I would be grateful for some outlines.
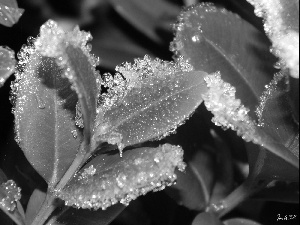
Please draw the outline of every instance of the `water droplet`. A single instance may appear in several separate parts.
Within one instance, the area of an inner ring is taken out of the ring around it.
[[[0,190],[1,194],[3,193],[5,197],[0,200],[0,205],[9,211],[13,211],[16,207],[16,203],[15,202],[20,200],[21,198],[21,188],[17,187],[16,183],[12,180],[8,180],[7,182],[0,185]]]
[[[38,106],[39,109],[45,109],[46,108],[46,104],[42,97],[37,94],[35,94],[35,96]]]
[[[71,132],[74,138],[77,139],[78,135],[77,130],[72,130]]]
[[[199,35],[195,35],[192,37],[192,41],[195,43],[197,43],[201,42],[201,36]]]

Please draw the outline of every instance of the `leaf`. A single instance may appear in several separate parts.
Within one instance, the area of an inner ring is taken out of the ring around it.
[[[155,191],[162,190],[167,186],[173,184],[176,179],[174,172],[176,168],[183,170],[185,165],[182,161],[183,153],[182,149],[178,147],[166,144],[157,148],[141,148],[125,151],[122,158],[118,154],[111,152],[97,156],[81,169],[79,173],[66,185],[64,189],[57,194],[58,197],[64,200],[66,205],[84,209],[87,208],[96,210],[100,208],[105,209],[119,202],[123,204],[128,205],[130,201],[135,199],[141,195],[145,195],[148,191]]]
[[[52,225],[60,224],[69,225],[83,225],[81,224],[90,225],[107,225],[111,223],[125,208],[125,206],[121,204],[117,204],[105,210],[100,209],[96,211],[87,209],[76,209],[72,207],[65,207],[61,210],[64,212],[60,214],[56,220],[56,223],[49,223]]]
[[[236,219],[231,219],[224,221],[224,224],[227,225],[241,225],[239,224],[248,225],[260,225],[260,224],[254,221],[248,219],[238,218],[234,218]]]
[[[75,125],[74,117],[77,98],[76,93],[71,89],[71,85],[67,79],[62,77],[63,70],[57,65],[54,58],[44,57],[35,49],[31,47],[25,47],[21,52],[19,68],[24,70],[17,73],[17,79],[13,87],[15,102],[14,115],[15,113],[15,128],[17,135],[17,141],[22,149],[26,157],[33,166],[43,178],[47,181],[49,185],[53,185],[58,182],[71,164],[76,155],[82,138],[80,132]],[[30,54],[29,58],[24,58],[26,54]]]
[[[98,64],[98,59],[90,54],[91,47],[86,43],[92,38],[90,33],[80,31],[78,27],[75,27],[73,31],[66,32],[53,21],[49,20],[40,28],[40,37],[36,40],[35,45],[42,56],[50,57],[54,57],[59,66],[64,69],[63,76],[69,79],[70,83],[72,83],[72,87],[77,93],[83,115],[84,128],[84,137],[88,145],[89,144],[91,132],[93,130],[96,111],[96,103],[99,91],[97,85],[99,85],[101,79],[99,73],[94,69]]]
[[[7,178],[5,174],[1,168],[0,169],[0,184],[1,184],[7,181]]]
[[[250,3],[255,7],[255,12],[258,17],[263,17],[265,22],[264,26],[265,30],[269,37],[272,41],[273,45],[273,53],[282,59],[283,63],[281,66],[283,68],[288,67],[290,70],[291,75],[296,78],[299,78],[299,0],[290,0],[292,1],[278,0],[275,1],[271,0],[260,1],[254,0],[246,0]]]
[[[299,168],[299,161],[296,155],[288,148],[291,146],[285,146],[286,143],[279,142],[266,132],[264,128],[252,120],[248,114],[249,110],[242,104],[240,99],[236,99],[235,95],[236,89],[229,84],[223,81],[219,73],[211,75],[204,78],[207,83],[208,91],[203,97],[206,108],[214,114],[214,118],[212,120],[217,126],[221,126],[225,129],[230,129],[237,131],[237,135],[241,136],[246,142],[252,142],[261,146],[273,153],[275,157],[279,157],[289,163],[291,167]],[[256,164],[257,160],[249,162]],[[258,166],[264,165],[259,162]],[[294,144],[297,145],[297,138]],[[252,154],[251,150],[248,154]]]
[[[202,211],[206,207],[210,200],[211,192],[213,188],[214,180],[215,176],[214,171],[215,162],[211,154],[207,150],[203,149],[199,149],[192,157],[191,159],[187,161],[187,165],[186,169],[184,173],[176,172],[177,178],[176,184],[167,189],[166,188],[167,193],[179,203],[179,205],[182,205],[192,210]]]
[[[146,0],[142,1],[136,0],[125,0],[127,1],[119,0],[108,0],[114,6],[115,10],[137,29],[140,31],[152,40],[156,42],[161,44],[163,40],[159,32],[163,28],[162,25],[164,22],[168,22],[170,24],[176,20],[176,16],[180,13],[180,8],[175,5],[168,2],[164,0]]]
[[[14,51],[7,47],[0,46],[0,87],[2,87],[6,81],[14,71],[16,62],[14,54],[15,54]]]
[[[32,194],[29,200],[26,211],[26,224],[32,224],[33,221],[37,215],[44,202],[46,198],[46,193],[39,190],[40,189],[35,189]]]
[[[17,1],[15,0],[0,0],[0,24],[10,27],[17,23],[19,19],[22,15],[24,11],[24,9],[22,9],[18,8]]]
[[[236,95],[238,99],[241,99],[243,104],[250,109],[250,116],[255,118],[254,111],[259,102],[259,99],[264,89],[264,85],[270,82],[275,71],[273,66],[276,61],[275,57],[269,52],[269,41],[262,33],[250,24],[240,18],[236,15],[223,9],[219,9],[210,4],[201,4],[184,11],[179,17],[179,21],[176,27],[176,36],[170,48],[177,54],[185,57],[195,70],[200,70],[209,73],[213,73],[220,71],[225,82],[229,83],[236,88]]]
[[[107,75],[104,79],[104,85],[110,88],[108,92],[102,96],[98,110],[96,129],[94,136],[95,145],[106,141],[111,144],[117,144],[120,150],[127,146],[133,145],[153,139],[161,138],[177,128],[196,108],[202,101],[201,94],[207,91],[203,83],[204,72],[191,72],[191,67],[182,60],[177,63],[164,62],[157,59],[153,61],[147,56],[145,58],[136,60],[134,65],[126,64],[117,68],[118,73],[114,77]]]
[[[194,220],[192,224],[193,225],[223,225],[223,223],[213,214],[205,212],[198,214]]]

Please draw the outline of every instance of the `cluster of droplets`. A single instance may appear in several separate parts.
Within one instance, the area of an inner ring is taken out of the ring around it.
[[[21,9],[17,7],[17,5],[14,7],[10,7],[0,2],[0,24],[2,24],[7,26],[11,26],[17,22],[22,15],[24,11],[24,9]]]
[[[255,111],[258,118],[258,126],[264,126],[263,115],[267,101],[272,98],[273,93],[276,91],[278,82],[283,79],[284,79],[285,76],[283,72],[278,72],[280,73],[276,73],[272,81],[267,85],[265,85],[265,90],[260,98],[259,106],[257,107],[256,111]]]
[[[132,200],[151,191],[157,191],[162,190],[167,186],[171,185],[176,181],[175,168],[177,168],[182,172],[185,168],[185,164],[183,161],[183,150],[179,147],[167,144],[155,149],[146,148],[137,150],[136,154],[118,162],[101,170],[90,166],[75,178],[75,183],[72,183],[56,195],[63,199],[66,205],[79,208],[98,209],[104,209],[119,202],[126,205]]]
[[[0,196],[3,197],[0,201],[0,206],[9,211],[14,211],[14,210],[16,207],[16,201],[19,201],[21,198],[21,188],[17,187],[16,183],[12,180],[8,180],[8,181],[0,185]]]
[[[245,141],[252,141],[255,143],[259,142],[258,138],[256,134],[256,125],[251,119],[248,115],[249,110],[241,104],[241,100],[235,98],[236,89],[228,83],[224,82],[221,78],[220,72],[205,77],[206,84],[207,82],[208,91],[203,97],[206,108],[214,114],[213,123],[214,121],[215,125],[223,127],[225,129],[229,128],[236,131],[238,135],[242,137]]]
[[[292,76],[299,78],[299,15],[294,15],[289,15],[289,12],[285,12],[286,8],[290,8],[290,1],[276,0],[246,0],[250,3],[255,7],[255,11],[256,15],[265,19],[265,23],[264,25],[266,33],[268,34],[273,43],[273,51],[275,55],[281,58],[286,66],[289,68]],[[297,24],[297,28],[294,27],[293,20],[298,20]],[[297,14],[299,10],[291,8],[291,10],[297,11]],[[298,17],[298,19],[293,17]]]
[[[15,55],[14,51],[7,47],[0,46],[0,87],[3,86],[4,83],[13,72],[14,72],[15,68],[16,61],[15,59]]]

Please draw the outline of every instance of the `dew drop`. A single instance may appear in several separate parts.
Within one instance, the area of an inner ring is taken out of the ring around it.
[[[38,106],[39,109],[45,109],[46,108],[46,104],[44,100],[37,94],[35,94],[35,96]]]
[[[199,35],[195,35],[192,37],[192,41],[195,43],[197,43],[201,42],[201,36]]]
[[[78,135],[77,130],[72,130],[71,132],[74,138],[77,139]]]

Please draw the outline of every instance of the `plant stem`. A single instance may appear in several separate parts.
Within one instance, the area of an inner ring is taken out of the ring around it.
[[[43,204],[39,212],[35,218],[31,225],[41,225],[45,223],[56,208],[57,206],[55,203],[56,195],[55,197],[55,192],[58,192],[64,188],[65,186],[74,175],[80,167],[85,159],[87,146],[86,145],[84,141],[81,145],[80,149],[76,157],[67,171],[56,186],[53,188],[54,187],[49,187],[48,189],[48,193],[46,199]]]
[[[270,182],[265,182],[255,185],[255,184],[253,180],[254,179],[248,178],[243,184],[236,189],[229,195],[223,200],[217,203],[214,203],[209,206],[206,211],[211,212],[215,214],[220,218],[222,217],[231,211],[237,206],[245,200],[251,196],[264,188]]]

